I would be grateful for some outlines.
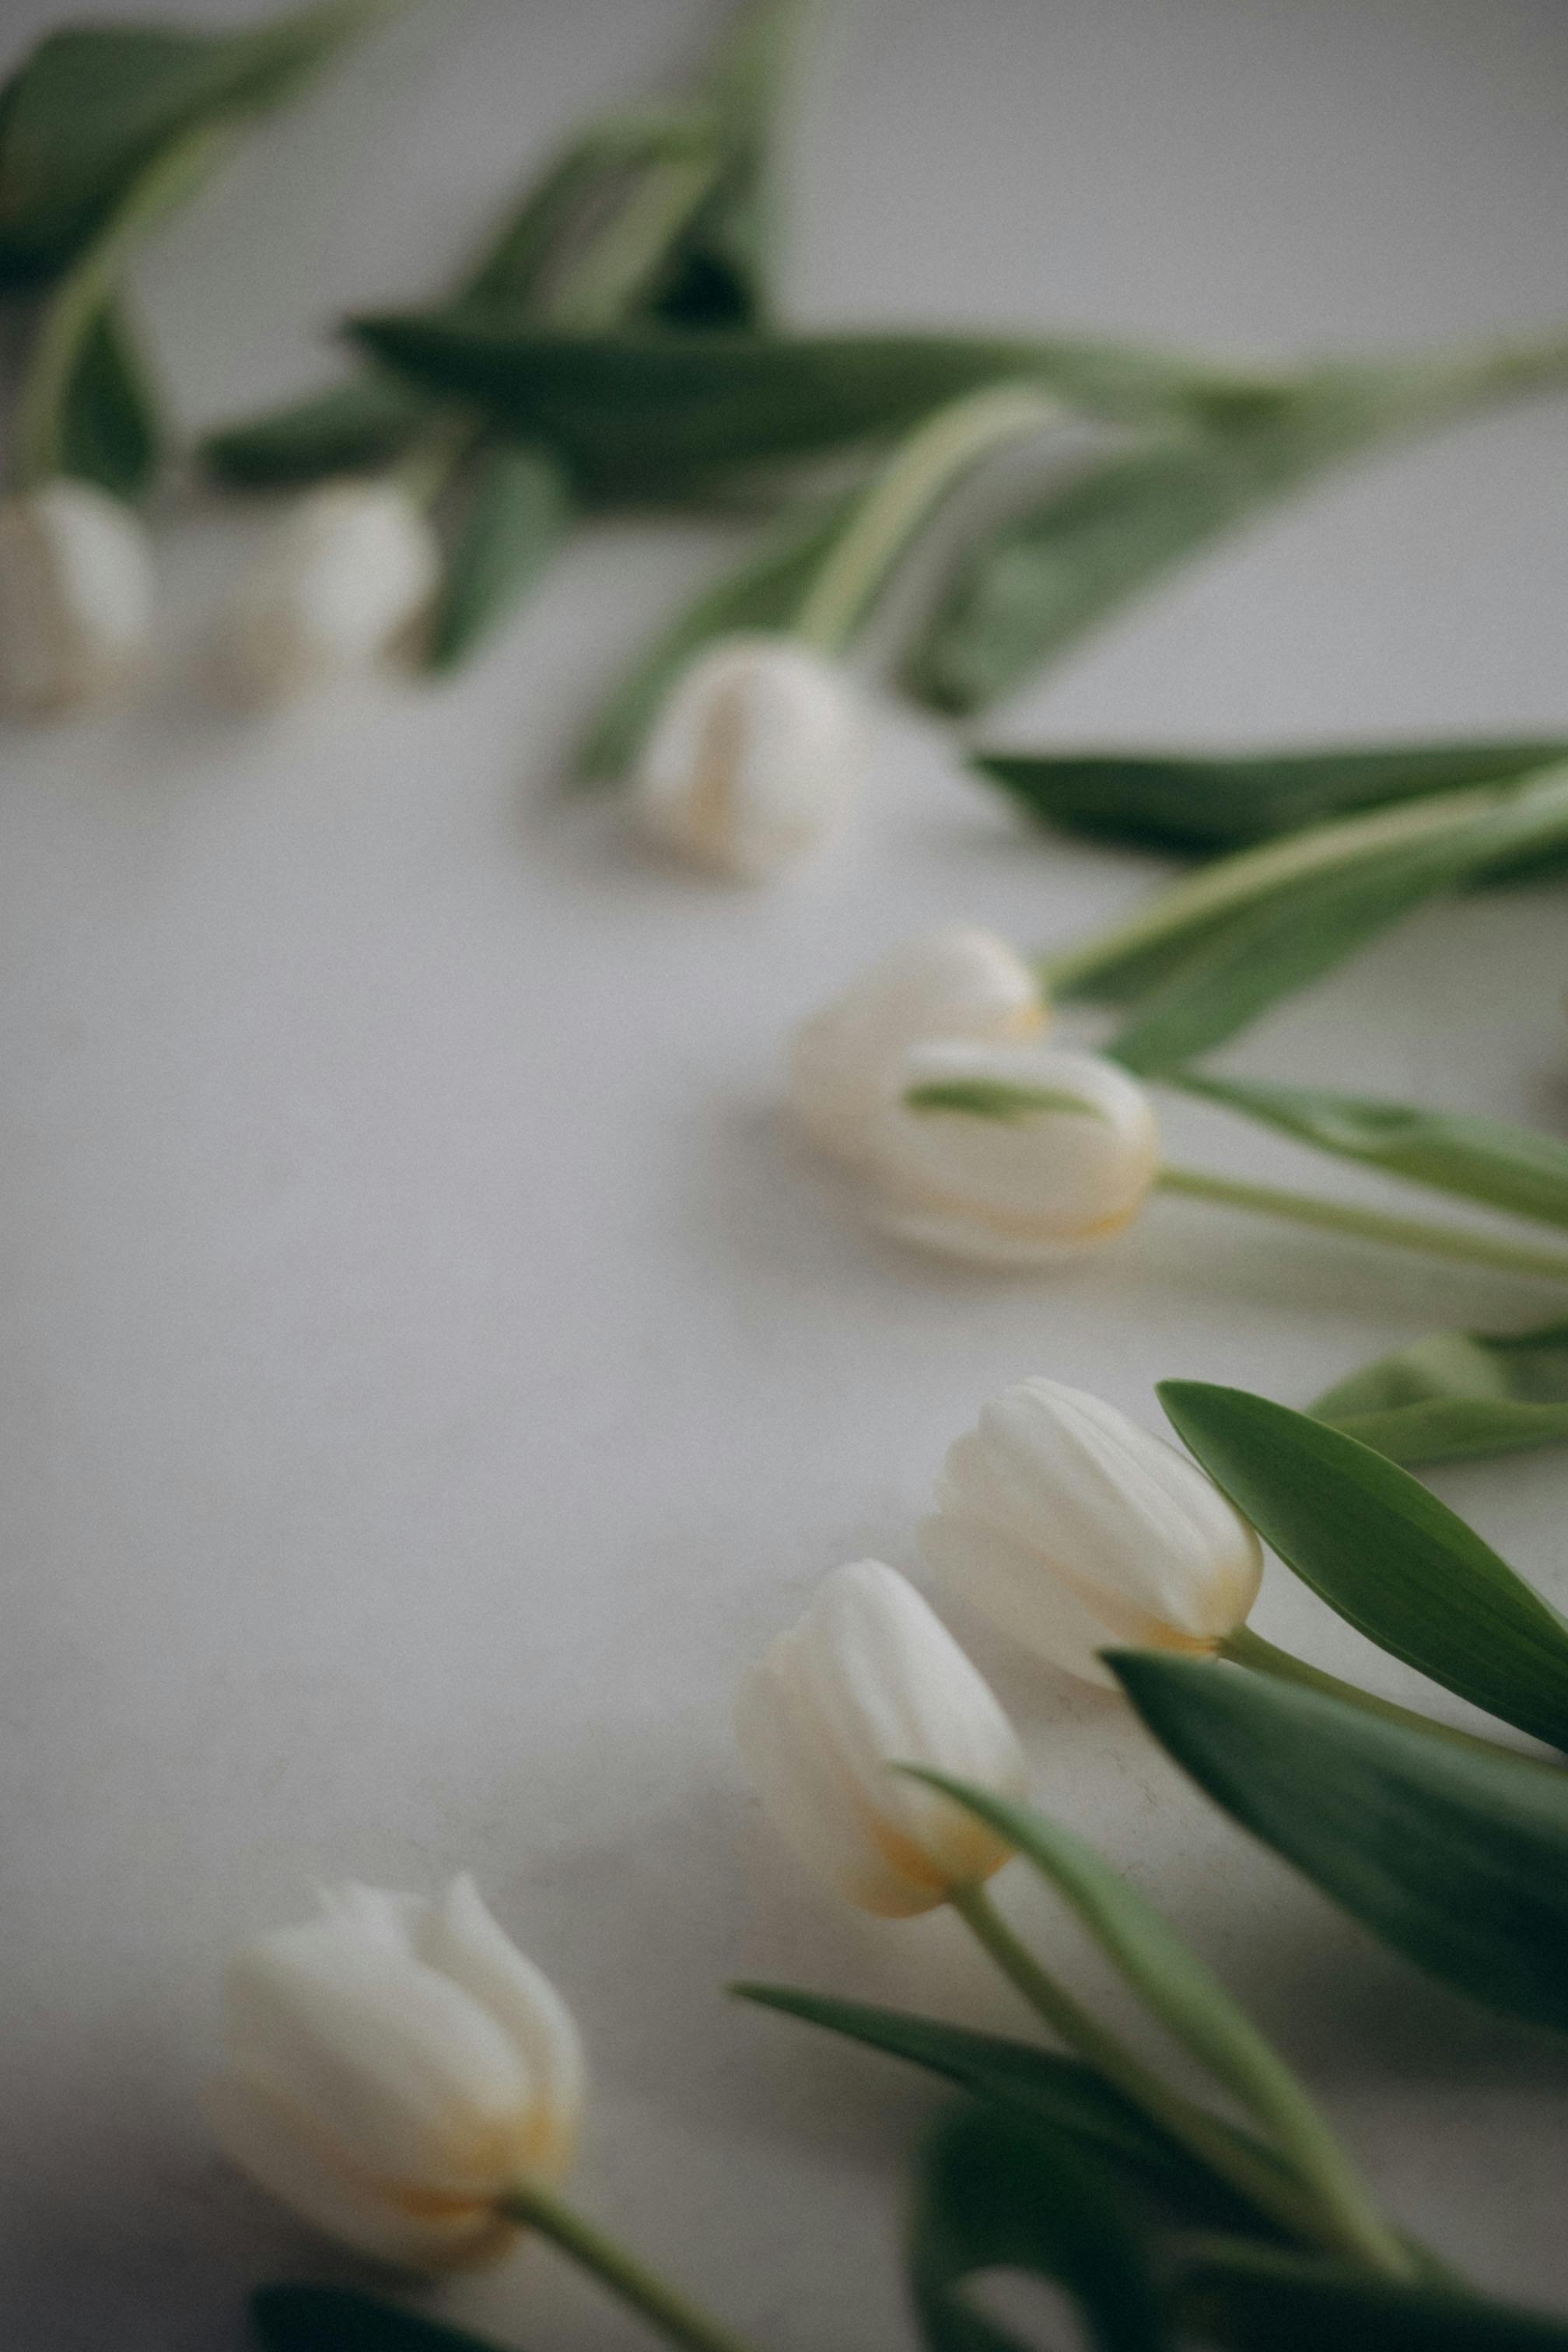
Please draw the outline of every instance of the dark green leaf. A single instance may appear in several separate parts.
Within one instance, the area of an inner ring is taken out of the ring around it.
[[[893,2011],[769,1985],[742,1984],[733,1989],[742,1997],[916,2064],[979,2098],[1036,2119],[1071,2137],[1165,2212],[1194,2227],[1259,2230],[1274,2236],[1276,2225],[1083,2063],[1030,2044]],[[1269,2150],[1248,2134],[1230,2133],[1238,2150],[1263,2164],[1279,2165]]]
[[[432,390],[481,404],[500,429],[550,441],[600,491],[679,478],[711,479],[764,461],[788,460],[897,432],[950,399],[998,378],[1025,378],[1093,413],[1131,409],[1165,414],[1198,397],[1199,371],[1162,355],[1087,342],[1031,342],[1020,339],[908,334],[772,337],[731,333],[571,335],[522,331],[507,316],[459,307],[445,313],[363,319],[353,329],[367,346]]]
[[[1459,1518],[1417,1481],[1382,1454],[1320,1421],[1241,1390],[1170,1381],[1158,1392],[1181,1439],[1283,1560],[1342,1616],[1382,1647],[1479,1706],[1546,1741],[1568,1746],[1568,1624]]]
[[[1470,2295],[1456,2286],[1379,2278],[1336,2265],[1249,2247],[1206,2249],[1179,2277],[1170,2299],[1176,2315],[1202,2341],[1237,2352],[1568,2352],[1568,2323]]]
[[[1158,1739],[1216,1803],[1294,1864],[1366,1927],[1420,1967],[1488,2004],[1539,2024],[1568,2029],[1568,1778],[1534,1760],[1392,1724],[1350,1705],[1255,1673],[1165,1654],[1119,1653],[1110,1658],[1138,1712]]]
[[[267,488],[303,484],[341,473],[380,470],[396,461],[428,421],[434,405],[428,398],[396,380],[369,373],[288,407],[225,428],[205,437],[201,448],[205,463],[220,479],[236,486]]]
[[[474,464],[464,525],[447,564],[442,593],[432,621],[426,661],[433,670],[455,667],[508,617],[556,551],[572,520],[571,502],[564,479],[546,452],[502,444],[486,446]]]
[[[696,651],[712,638],[734,632],[763,631],[784,626],[792,615],[824,550],[835,535],[849,505],[846,497],[787,514],[738,568],[704,591],[659,634],[613,693],[577,758],[582,773],[594,777],[614,776],[625,769],[670,688]]]
[[[262,2287],[251,2296],[249,2309],[254,2333],[266,2352],[497,2352],[487,2341],[374,2296],[336,2286],[282,2284]]]
[[[1321,368],[1279,385],[1210,402],[1207,427],[1102,460],[1053,488],[1026,513],[1009,520],[971,557],[918,648],[910,670],[914,689],[939,709],[965,713],[1007,691],[1131,598],[1148,591],[1180,563],[1333,467],[1390,441],[1428,430],[1466,411],[1568,374],[1561,346],[1541,352],[1532,371],[1517,351],[1489,365],[1482,359]]]
[[[1274,888],[1217,922],[1211,918],[1192,929],[1192,953],[1167,968],[1110,1049],[1126,1066],[1144,1076],[1163,1075],[1228,1039],[1270,1006],[1323,974],[1419,906],[1501,857],[1568,844],[1568,773],[1559,768],[1446,819],[1440,802],[1349,820],[1334,833],[1342,840],[1354,826],[1384,827],[1397,817],[1433,818],[1431,827],[1395,845],[1376,846],[1377,835],[1368,832],[1369,855],[1342,856],[1317,872],[1303,870],[1288,887]],[[1213,882],[1224,870],[1215,866],[1195,879]],[[1304,848],[1312,839],[1305,835],[1281,847]],[[1097,978],[1090,972],[1084,992],[1097,993]],[[1154,943],[1170,956],[1174,940]]]
[[[202,124],[250,114],[279,103],[384,9],[374,0],[331,0],[237,33],[194,33],[157,27],[88,26],[61,30],[38,42],[0,93],[0,283],[17,283],[56,276],[99,234],[126,191],[161,154]]]
[[[976,1117],[1005,1124],[1026,1122],[1046,1112],[1057,1112],[1104,1120],[1100,1107],[1060,1090],[984,1078],[930,1081],[906,1089],[901,1100],[913,1111]]]
[[[1142,2243],[1123,2217],[1110,2181],[1073,2139],[1038,2123],[983,2108],[959,2110],[933,2134],[921,2168],[910,2246],[910,2285],[931,2352],[1002,2352],[1013,2340],[975,2312],[963,2292],[967,2282],[984,2271],[1006,2269],[1038,2274],[1063,2284],[1082,2314],[1089,2341],[1104,2352],[1156,2352],[1167,2341]]]
[[[1061,828],[1142,847],[1188,853],[1227,853],[1359,810],[1489,782],[1502,782],[1568,759],[1568,738],[1338,748],[1303,753],[1172,756],[1121,752],[1066,755],[982,751],[973,764],[1032,814]]]
[[[1299,1088],[1270,1082],[1215,1078],[1183,1072],[1168,1074],[1167,1081],[1195,1096],[1222,1104],[1324,1152],[1378,1169],[1387,1174],[1549,1223],[1568,1226],[1568,1142],[1531,1129],[1463,1113],[1435,1110],[1316,1088]]]
[[[1429,1335],[1341,1381],[1316,1401],[1312,1414],[1404,1465],[1507,1453],[1568,1441],[1568,1321],[1558,1321],[1514,1335],[1443,1332]]]
[[[118,497],[134,503],[147,492],[158,467],[163,430],[156,396],[146,375],[120,307],[111,303],[100,310],[84,339],[61,407],[58,441],[60,469],[68,476],[93,481]]]

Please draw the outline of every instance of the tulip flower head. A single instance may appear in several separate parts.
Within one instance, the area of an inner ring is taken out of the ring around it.
[[[741,1753],[768,1813],[805,1863],[849,1902],[885,1916],[915,1916],[979,1885],[1003,1864],[1011,1851],[1000,1837],[946,1797],[894,1769],[900,1764],[923,1766],[1016,1798],[1026,1790],[1026,1768],[1016,1735],[990,1688],[921,1597],[894,1569],[869,1559],[843,1568],[826,1580],[801,1620],[777,1640],[741,1688],[734,1719]]]
[[[760,635],[723,638],[702,652],[679,679],[654,723],[633,781],[634,804],[646,831],[696,863],[732,878],[760,881],[816,847],[839,829],[858,790],[865,761],[865,727],[854,688],[837,664],[795,639]]]
[[[486,2261],[505,2251],[515,2232],[496,2204],[521,2179],[555,2180],[570,2164],[582,2095],[582,2060],[576,2029],[559,1995],[500,1930],[466,1874],[433,1901],[351,1885],[327,1894],[315,1921],[266,1936],[234,1958],[225,1981],[229,2063],[211,2091],[212,2119],[227,2154],[259,2183],[322,2231],[364,2253],[405,2269],[437,2269]]]
[[[124,686],[146,657],[153,627],[153,589],[151,545],[142,520],[132,509],[92,483],[62,477],[0,502],[0,709],[25,717],[64,713],[109,697]]]
[[[220,679],[236,701],[247,708],[281,702],[374,665],[413,630],[429,604],[441,577],[441,551],[422,509],[394,482],[369,480],[331,482],[300,498],[276,530],[239,588],[221,626],[216,654]]]
[[[819,1145],[851,1164],[864,1163],[876,1118],[909,1050],[927,1041],[960,1039],[1003,1044],[1033,1039],[1048,1018],[1037,974],[1005,939],[981,929],[950,924],[903,943],[795,1031],[790,1045],[789,1087],[791,1105]]]
[[[1042,1044],[1035,1046],[957,1041],[918,1044],[907,1053],[869,1127],[866,1157],[876,1221],[902,1238],[948,1255],[1003,1266],[1047,1265],[1102,1245],[1137,1216],[1159,1171],[1160,1138],[1153,1112],[1141,1087],[1118,1066],[1100,1056]]]
[[[925,1557],[952,1590],[1033,1652],[1089,1681],[1110,1687],[1113,1680],[1097,1654],[1107,1646],[1126,1645],[1210,1655],[1243,1624],[1256,1599],[1263,1568],[1258,1537],[1211,1480],[1184,1454],[1094,1396],[1038,1377],[1002,1391],[984,1406],[976,1427],[952,1446],[922,1538]]]

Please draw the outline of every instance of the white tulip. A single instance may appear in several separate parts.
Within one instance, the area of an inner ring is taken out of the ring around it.
[[[864,1160],[876,1115],[907,1051],[925,1041],[962,1039],[1015,1043],[1037,1034],[1047,1018],[1037,975],[1005,939],[980,928],[950,925],[902,943],[795,1031],[790,1045],[789,1094],[795,1110],[822,1147],[854,1164]]]
[[[234,1958],[225,1982],[229,2064],[212,2090],[212,2118],[227,2153],[252,2177],[322,2231],[363,2252],[402,2267],[431,2269],[487,2260],[505,2250],[514,2233],[496,2204],[521,2179],[556,2179],[570,2162],[582,2094],[582,2059],[575,2027],[559,1995],[501,1931],[465,1874],[434,1902],[351,1885],[325,1895],[317,1920],[266,1936]]]
[[[1244,1622],[1258,1594],[1263,1559],[1258,1537],[1213,1482],[1183,1454],[1094,1396],[1038,1377],[1004,1390],[985,1405],[977,1426],[952,1446],[922,1540],[925,1556],[952,1590],[1037,1654],[1094,1683],[1113,1682],[1097,1653],[1121,1644],[1211,1655]]]
[[[987,1685],[921,1597],[889,1566],[868,1560],[845,1567],[826,1580],[800,1622],[777,1640],[741,1688],[734,1722],[741,1752],[767,1811],[803,1860],[846,1899],[877,1914],[901,1917],[928,1910],[986,1879],[1009,1857],[1006,1843],[954,1802],[892,1769],[899,1764],[921,1765],[1017,1798],[1026,1788],[1026,1762],[1013,1729]]]
[[[1144,1091],[1119,1066],[1097,1055],[1063,1048],[957,1042],[923,1043],[906,1054],[868,1128],[867,1159],[876,1220],[905,1239],[950,1255],[1000,1265],[1047,1265],[1104,1244],[1138,1215],[1159,1171],[1161,1139]]]
[[[438,543],[422,510],[395,482],[332,481],[302,496],[277,526],[238,588],[220,625],[216,658],[220,680],[236,701],[253,707],[282,701],[374,665],[416,627],[437,589],[443,571]]]
[[[633,778],[634,806],[647,831],[696,862],[736,879],[761,880],[814,848],[838,830],[858,791],[866,756],[866,729],[855,689],[839,666],[806,646],[784,635],[725,637],[700,653],[678,681],[657,718]]]
[[[62,477],[0,502],[0,709],[32,717],[68,711],[111,695],[128,681],[147,656],[153,625],[153,586],[151,543],[142,520],[130,507],[90,482]]]

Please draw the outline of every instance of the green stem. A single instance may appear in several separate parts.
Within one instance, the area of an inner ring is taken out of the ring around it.
[[[1053,2032],[1096,2068],[1125,2097],[1214,2171],[1227,2180],[1249,2203],[1269,2214],[1300,2241],[1340,2246],[1338,2234],[1325,2232],[1324,2216],[1288,2169],[1250,2148],[1246,2139],[1162,2081],[1057,1982],[1011,1929],[983,1886],[976,1885],[952,1895],[949,1902],[1008,1980]]]
[[[1252,1213],[1279,1217],[1306,1226],[1526,1276],[1568,1282],[1568,1253],[1543,1249],[1442,1223],[1415,1219],[1320,1198],[1273,1185],[1251,1182],[1203,1171],[1165,1166],[1160,1171],[1155,1183],[1163,1191]]]
[[[542,309],[546,323],[559,331],[580,333],[605,332],[620,324],[631,302],[645,290],[653,273],[662,266],[675,236],[710,192],[721,168],[721,159],[712,148],[697,146],[691,152],[663,156],[648,165]]]
[[[1060,404],[1026,383],[988,387],[949,404],[910,434],[860,500],[815,578],[796,614],[792,634],[830,654],[843,650],[897,559],[931,509],[963,473],[1005,444],[1037,435],[1062,418]]]
[[[577,2213],[532,2180],[522,2180],[500,2201],[499,2210],[506,2217],[548,2238],[668,2338],[689,2352],[748,2352],[743,2341],[713,2321]]]
[[[1281,1650],[1244,1624],[1218,1643],[1217,1654],[1235,1664],[1356,1706],[1360,1710],[1405,1728],[1440,1738],[1495,1755],[1506,1752],[1501,1744],[1442,1723],[1414,1710],[1380,1697]]]

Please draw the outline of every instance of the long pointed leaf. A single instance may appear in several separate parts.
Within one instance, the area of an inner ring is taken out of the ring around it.
[[[282,2284],[262,2287],[252,2295],[249,2307],[253,2331],[264,2352],[498,2352],[489,2342],[380,2298],[347,2288],[307,2284]]]
[[[1568,1441],[1568,1319],[1511,1335],[1447,1331],[1429,1335],[1352,1374],[1319,1397],[1311,1408],[1312,1415],[1404,1465],[1496,1454]]]
[[[1207,2249],[1182,2273],[1169,2299],[1178,2318],[1204,2343],[1233,2352],[1568,2352],[1568,2323],[1471,2295],[1459,2287],[1378,2278],[1337,2266],[1246,2247]]]
[[[447,566],[441,594],[432,621],[426,658],[429,668],[441,672],[456,667],[507,620],[544,569],[570,527],[573,514],[567,484],[547,452],[503,444],[483,449],[472,467],[467,515]]]
[[[160,405],[119,304],[105,304],[84,339],[61,405],[58,431],[59,466],[65,474],[97,483],[117,497],[133,503],[146,493],[157,470],[164,436]]]

